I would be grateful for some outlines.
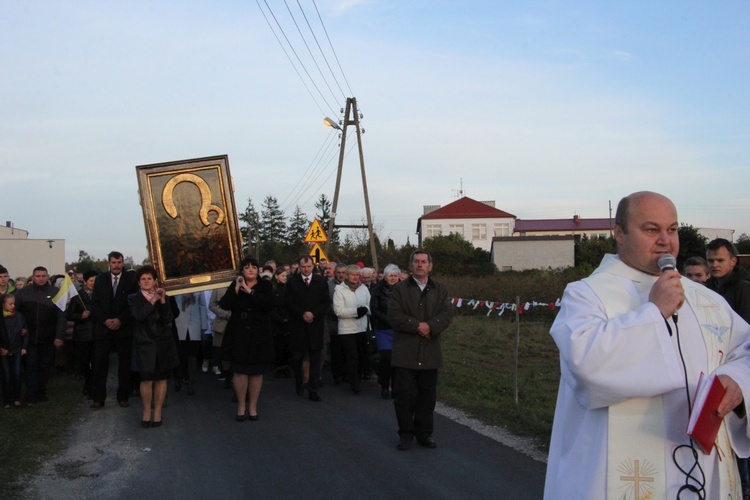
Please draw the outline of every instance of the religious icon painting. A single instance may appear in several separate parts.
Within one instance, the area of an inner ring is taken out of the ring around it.
[[[150,261],[157,271],[160,283],[169,294],[183,293],[218,288],[230,281],[237,275],[242,257],[242,241],[239,229],[227,155],[163,163],[137,166],[140,199],[143,212]]]

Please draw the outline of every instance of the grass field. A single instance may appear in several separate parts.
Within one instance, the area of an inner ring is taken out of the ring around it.
[[[0,495],[4,498],[18,498],[24,485],[17,481],[27,474],[35,472],[43,460],[65,449],[71,425],[80,416],[81,400],[80,391],[82,382],[66,375],[59,375],[51,378],[49,385],[49,401],[40,403],[32,407],[0,409],[0,475]]]
[[[514,397],[514,354],[516,323],[503,319],[481,316],[459,317],[454,318],[453,324],[443,335],[444,368],[440,373],[438,397],[441,402],[460,409],[487,424],[500,426],[515,434],[537,438],[544,449],[548,448],[560,375],[558,350],[549,334],[550,323],[544,322],[520,322],[520,344],[518,362],[518,406]]]

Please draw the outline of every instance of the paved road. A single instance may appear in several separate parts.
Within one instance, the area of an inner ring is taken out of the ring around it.
[[[84,406],[67,451],[45,465],[26,493],[28,498],[176,498],[269,499],[284,498],[327,499],[440,498],[535,499],[542,498],[545,464],[530,458],[441,415],[436,415],[435,432],[438,448],[431,450],[417,446],[407,451],[396,451],[397,434],[392,402],[380,399],[377,385],[364,383],[362,395],[355,396],[343,386],[335,387],[329,383],[320,391],[324,401],[318,404],[295,396],[291,379],[266,378],[259,406],[259,421],[236,422],[231,393],[214,376],[201,374],[196,396],[187,396],[186,391],[174,392],[171,383],[162,428],[143,430],[140,426],[140,399],[132,398],[130,408],[123,409],[109,403],[101,410],[93,411]]]

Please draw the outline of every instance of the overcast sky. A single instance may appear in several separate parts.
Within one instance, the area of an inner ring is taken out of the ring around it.
[[[264,196],[274,195],[290,215],[296,202],[312,218],[319,193],[333,197],[338,149],[338,134],[321,123],[325,116],[339,119],[347,96],[356,97],[363,115],[363,147],[372,213],[382,237],[416,243],[415,226],[424,205],[451,203],[459,189],[476,200],[496,200],[497,207],[521,218],[608,217],[608,204],[636,190],[656,190],[674,199],[683,223],[750,233],[750,3],[743,1],[552,1],[540,2],[296,0],[157,1],[0,1],[0,162],[5,195],[0,198],[1,215],[34,238],[66,239],[66,261],[76,260],[80,249],[100,259],[115,248],[141,262],[147,253],[135,165],[228,154],[240,212],[251,197],[258,211]],[[365,214],[356,148],[345,159],[338,223],[359,223]],[[287,9],[291,10],[317,60],[311,58]],[[316,4],[343,72],[339,68],[318,18]],[[292,42],[283,51],[276,37]],[[321,56],[308,21],[327,58]]]

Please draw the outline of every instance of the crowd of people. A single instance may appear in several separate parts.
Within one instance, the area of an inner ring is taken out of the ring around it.
[[[382,399],[393,399],[399,426],[399,449],[408,449],[414,440],[430,449],[436,446],[432,433],[432,415],[436,401],[437,370],[441,365],[439,334],[451,323],[452,309],[446,288],[430,279],[431,257],[424,251],[415,251],[408,274],[392,263],[382,271],[363,266],[324,261],[317,264],[307,255],[288,265],[277,265],[272,259],[262,265],[252,257],[243,258],[238,276],[226,286],[211,290],[168,295],[158,282],[158,271],[148,264],[136,270],[125,270],[123,255],[116,251],[108,254],[108,272],[70,273],[78,291],[63,311],[52,301],[64,277],[50,277],[43,266],[34,269],[30,285],[8,283],[8,271],[0,266],[0,278],[4,315],[0,337],[3,372],[3,401],[6,408],[34,405],[47,400],[47,387],[57,351],[63,349],[93,411],[106,407],[110,358],[117,356],[116,405],[129,408],[131,398],[140,396],[142,409],[140,425],[144,428],[161,427],[169,380],[175,392],[184,388],[190,397],[196,394],[196,372],[210,373],[234,391],[237,422],[259,420],[259,401],[265,375],[295,380],[289,393],[321,403],[322,369],[330,368],[333,384],[350,388],[353,395],[361,394],[361,383],[377,374]],[[399,296],[397,283],[409,284]],[[21,395],[22,383],[26,385],[25,400]]]

